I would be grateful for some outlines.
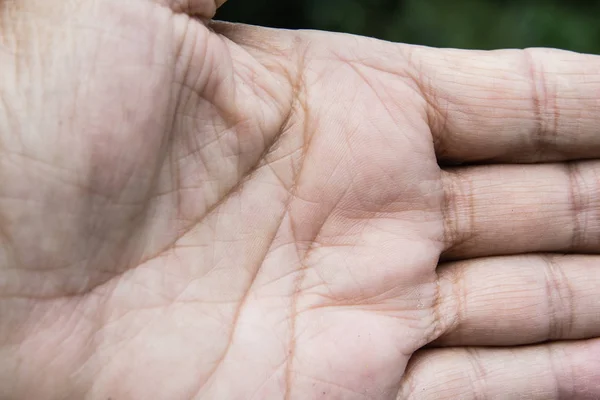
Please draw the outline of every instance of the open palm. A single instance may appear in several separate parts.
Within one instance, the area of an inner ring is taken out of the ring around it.
[[[600,226],[600,93],[600,58],[550,50],[475,52],[428,49],[339,34],[285,31],[209,22],[217,6],[209,0],[18,0],[0,3],[0,239],[0,399],[432,399],[509,398],[545,399],[600,398],[600,320]]]

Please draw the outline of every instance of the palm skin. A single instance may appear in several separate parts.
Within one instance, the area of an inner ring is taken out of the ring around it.
[[[279,31],[208,22],[217,7],[212,2],[128,0],[69,1],[22,0],[0,4],[2,81],[0,187],[1,254],[0,277],[0,397],[4,399],[250,399],[529,398],[534,399],[600,397],[600,304],[597,297],[600,220],[600,140],[597,125],[600,61],[591,56],[545,51],[478,53],[432,50],[336,34]],[[446,168],[447,162],[491,164]]]

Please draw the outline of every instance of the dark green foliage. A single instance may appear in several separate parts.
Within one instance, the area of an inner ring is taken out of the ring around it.
[[[474,48],[481,49],[539,47],[553,47],[600,54],[600,0],[410,0],[230,0],[217,15],[219,19],[286,28],[304,28],[340,31],[377,37],[388,40],[442,47]]]

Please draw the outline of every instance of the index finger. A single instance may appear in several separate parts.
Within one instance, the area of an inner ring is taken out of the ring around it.
[[[436,50],[419,47],[410,47],[409,57],[415,68],[415,77],[428,104],[427,113],[433,135],[438,159],[459,162],[518,162],[523,163],[585,159],[600,157],[600,57],[552,49],[537,49],[492,51]]]

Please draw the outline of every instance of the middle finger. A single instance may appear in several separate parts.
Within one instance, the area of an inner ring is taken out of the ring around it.
[[[443,183],[445,195],[444,213],[446,250],[442,256],[444,260],[468,259],[475,257],[542,252],[571,252],[595,254],[600,253],[600,161],[583,161],[565,164],[474,166],[451,169],[443,172]]]

